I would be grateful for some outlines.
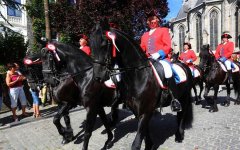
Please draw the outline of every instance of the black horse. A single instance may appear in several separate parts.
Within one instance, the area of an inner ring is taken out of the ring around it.
[[[141,49],[139,45],[134,42],[134,40],[124,33],[118,30],[111,28],[109,28],[108,24],[97,24],[90,36],[90,44],[92,49],[92,53],[94,57],[94,75],[99,81],[103,80],[107,75],[103,73],[108,73],[112,71],[117,69],[121,75],[121,80],[118,86],[120,92],[120,96],[131,110],[139,121],[137,133],[132,145],[132,149],[140,149],[141,147],[142,140],[145,139],[145,149],[158,149],[153,143],[150,137],[149,128],[149,122],[159,102],[162,95],[162,90],[158,84],[153,72],[152,68],[150,66],[150,62],[146,56]],[[189,68],[185,66],[184,68],[186,72],[188,80],[182,84],[178,84],[173,92],[182,105],[182,111],[177,113],[177,118],[178,128],[175,134],[175,142],[181,142],[184,138],[184,129],[191,126],[192,120],[193,118],[192,113],[191,94],[192,80],[192,76]],[[119,68],[114,68],[113,65],[117,63],[119,66]],[[114,42],[106,37],[111,37],[116,42]]]
[[[209,110],[211,112],[216,112],[218,111],[217,102],[217,97],[219,85],[225,84],[227,88],[227,98],[223,103],[224,106],[229,106],[230,104],[230,85],[227,81],[227,74],[222,68],[215,58],[213,53],[212,52],[209,48],[209,45],[203,45],[201,49],[199,57],[200,57],[200,63],[199,65],[202,69],[204,73],[204,77],[205,87],[204,97],[211,106]],[[239,89],[240,91],[240,83],[239,72],[235,72],[237,73],[233,73],[233,77],[232,75],[233,81],[234,92],[238,94],[237,98],[235,102],[236,104],[240,104]],[[214,89],[214,95],[213,99],[210,99],[207,97],[210,89],[212,86]]]
[[[42,71],[42,64],[41,53],[38,53],[34,54],[29,54],[25,56],[24,61],[24,66],[25,66],[22,72],[27,78],[28,83],[30,87],[32,90],[36,90],[42,87],[44,82],[44,77]],[[68,111],[73,107],[74,107],[76,102],[69,102],[63,101],[63,103],[65,102],[65,105],[60,103],[59,104],[59,108],[58,112],[54,117],[54,122],[58,122],[55,120],[60,120],[62,116],[63,116],[66,126],[66,128],[62,127],[60,132],[59,132],[62,136],[63,134],[63,139],[62,143],[64,144],[72,140],[73,138],[73,134],[71,128],[70,120]],[[69,80],[65,80],[65,82],[57,84],[51,85],[52,86],[51,90],[54,87],[56,87],[56,89],[61,89],[62,86],[66,86],[65,84],[69,85],[70,82],[73,83],[71,79],[67,79]],[[74,91],[75,87],[76,87],[75,84],[72,84],[71,87],[68,87],[69,97],[72,97],[72,100],[75,98],[72,94],[77,91]],[[58,94],[63,95],[61,94],[66,93],[66,91],[58,91]],[[53,95],[50,94],[52,98]],[[60,100],[58,99],[56,98],[56,100]],[[68,107],[68,109],[65,108]]]
[[[78,105],[83,105],[87,111],[84,138],[83,149],[87,150],[88,146],[89,140],[91,136],[97,115],[99,115],[105,128],[108,135],[108,138],[104,145],[104,149],[108,147],[111,143],[113,135],[110,129],[110,124],[108,120],[103,107],[106,106],[110,106],[117,101],[115,98],[116,94],[115,89],[111,89],[107,87],[103,84],[95,81],[93,75],[93,66],[92,59],[83,52],[76,47],[60,43],[56,43],[52,44],[49,44],[41,50],[42,56],[42,61],[44,80],[49,83],[53,85],[60,83],[54,90],[54,95],[58,104],[62,107],[59,110],[56,116],[54,116],[54,123],[57,128],[59,133],[63,136],[63,141],[70,142],[73,138],[73,132],[70,123],[70,119],[68,115],[70,109]],[[65,128],[61,125],[60,120],[63,115],[65,120],[67,124],[67,128]]]
[[[203,74],[202,70],[198,65],[194,65],[195,68],[198,69],[199,73],[200,71],[200,76],[199,76],[195,78],[193,78],[193,85],[192,87],[194,91],[195,97],[195,103],[196,105],[200,104],[201,100],[201,95],[204,87],[203,86]],[[171,56],[172,61],[173,63],[176,62],[180,62],[179,58],[178,60],[179,56],[179,52],[177,53],[173,53]],[[199,95],[197,95],[197,91],[196,86],[197,84],[200,88]]]

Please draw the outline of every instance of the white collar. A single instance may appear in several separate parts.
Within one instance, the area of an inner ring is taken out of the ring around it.
[[[154,31],[158,28],[153,28],[155,29],[150,29],[149,34],[150,35],[154,33]]]

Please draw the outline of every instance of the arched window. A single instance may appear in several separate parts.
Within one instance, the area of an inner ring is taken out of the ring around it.
[[[210,45],[212,50],[215,50],[217,46],[218,42],[218,14],[216,10],[213,10],[210,14]]]
[[[181,53],[183,50],[183,44],[185,40],[185,30],[183,26],[180,26],[179,29],[179,48]]]
[[[202,43],[202,25],[201,16],[199,13],[196,17],[196,44],[197,48],[196,46],[196,52],[199,53]]]

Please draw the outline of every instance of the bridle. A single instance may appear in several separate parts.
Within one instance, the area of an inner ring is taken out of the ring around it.
[[[73,78],[78,77],[80,76],[87,71],[93,67],[91,66],[90,66],[79,71],[75,73],[70,73],[66,72],[60,73],[56,66],[58,64],[60,67],[64,65],[60,64],[62,63],[62,61],[57,54],[57,47],[55,53],[54,51],[50,51],[47,47],[45,48],[43,48],[42,51],[46,51],[44,55],[47,55],[47,60],[48,64],[47,69],[44,69],[42,70],[43,74],[47,74],[47,75],[51,76],[54,81],[58,81],[56,82],[59,83],[65,80],[70,78],[75,79]],[[56,57],[57,55],[58,57],[58,58]]]
[[[107,52],[106,57],[103,62],[97,61],[99,60],[94,60],[93,63],[96,63],[100,65],[105,67],[109,73],[110,76],[113,76],[124,73],[124,72],[134,70],[140,70],[149,67],[151,67],[149,63],[149,65],[141,65],[129,67],[121,67],[115,68],[113,67],[115,59],[116,59],[117,55],[117,51],[120,52],[120,51],[117,47],[116,43],[115,42],[115,38],[117,38],[113,36],[115,36],[112,32],[108,31],[107,30],[105,34],[102,34],[102,40],[103,38],[106,42],[107,40]]]

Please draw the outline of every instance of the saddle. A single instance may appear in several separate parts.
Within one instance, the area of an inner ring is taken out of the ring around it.
[[[239,72],[240,68],[239,70],[239,67],[235,62],[231,61],[231,66],[233,74],[235,72]],[[227,72],[227,69],[224,63],[220,61],[217,61],[220,65],[224,72]]]
[[[190,69],[192,73],[193,78],[196,78],[201,76],[200,70],[193,65],[191,65],[187,67],[191,68]]]
[[[186,81],[187,79],[187,77],[185,71],[179,65],[175,64],[170,64],[170,69],[168,64],[167,66],[165,60],[157,61],[153,59],[150,59],[150,64],[152,68],[154,75],[156,78],[161,88],[166,89],[167,89],[167,80],[166,76],[169,76],[169,74],[172,74],[172,76],[175,80],[176,84],[179,84]],[[168,61],[167,63],[169,63]],[[170,72],[172,73],[169,73]]]

